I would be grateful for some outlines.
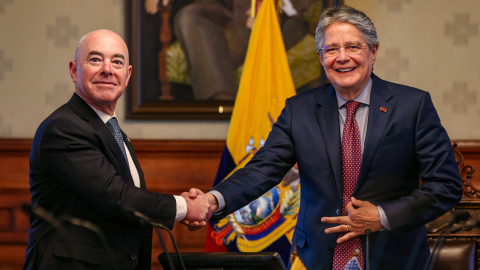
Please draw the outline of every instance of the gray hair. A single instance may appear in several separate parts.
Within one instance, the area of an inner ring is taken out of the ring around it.
[[[375,27],[373,23],[368,16],[363,13],[363,12],[346,5],[342,5],[342,6],[326,8],[321,14],[319,22],[317,26],[315,36],[317,53],[318,51],[319,53],[324,44],[324,35],[327,28],[332,24],[336,22],[343,22],[351,24],[355,26],[360,32],[362,37],[366,42],[370,50],[372,50],[373,46],[379,44]]]

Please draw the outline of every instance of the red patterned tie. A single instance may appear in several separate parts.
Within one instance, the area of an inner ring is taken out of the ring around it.
[[[346,216],[347,212],[345,207],[350,201],[359,176],[360,168],[362,160],[360,135],[358,126],[354,116],[360,104],[359,102],[349,102],[345,104],[347,111],[347,116],[344,127],[342,138],[342,151],[343,185],[343,195],[342,216]],[[358,260],[362,269],[364,269],[364,263],[362,247],[359,236],[345,242],[335,245],[333,264],[333,270],[343,270],[348,261],[352,258],[353,251],[358,249]],[[344,233],[337,233],[337,239],[346,234]]]

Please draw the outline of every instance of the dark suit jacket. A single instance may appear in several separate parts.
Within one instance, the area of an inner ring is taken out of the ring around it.
[[[109,129],[88,104],[75,94],[68,103],[62,106],[45,119],[39,127],[34,137],[30,159],[30,186],[32,206],[39,205],[57,217],[65,215],[88,221],[98,226],[103,232],[113,250],[113,258],[122,269],[149,269],[151,264],[152,227],[142,226],[124,210],[134,209],[152,218],[157,219],[168,227],[173,227],[176,211],[175,198],[171,195],[147,192],[143,174],[132,146],[124,133],[124,140],[135,164],[141,180],[141,188],[135,187],[130,171],[119,147]],[[44,220],[31,215],[30,222],[29,241],[24,269],[114,269],[102,243],[96,234],[89,230],[74,226],[66,226],[67,234],[61,234]]]
[[[372,269],[404,269],[417,238],[418,257],[414,253],[415,266],[420,270],[429,254],[424,224],[438,217],[458,203],[462,195],[461,181],[449,138],[441,123],[428,93],[417,89],[384,81],[372,74],[373,80],[367,130],[360,174],[353,196],[358,199],[368,201],[383,208],[393,230],[373,233],[371,239],[371,253]],[[226,199],[225,215],[229,214],[252,201],[280,182],[285,174],[294,164],[298,163],[301,185],[301,202],[293,242],[297,247],[298,255],[308,269],[331,269],[333,250],[337,234],[325,234],[324,230],[332,225],[321,222],[320,218],[337,216],[342,205],[342,172],[339,116],[334,88],[328,84],[288,99],[265,144],[245,167],[215,187]],[[386,112],[381,112],[380,107],[386,108]],[[420,177],[423,183],[419,188]]]

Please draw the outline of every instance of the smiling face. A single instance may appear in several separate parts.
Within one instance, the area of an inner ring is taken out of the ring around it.
[[[333,57],[326,57],[319,53],[319,57],[327,77],[334,87],[337,92],[343,97],[348,100],[352,100],[360,93],[367,83],[371,75],[379,44],[375,44],[371,50],[366,45],[362,47],[360,54],[356,55],[350,55],[346,53],[345,48],[340,48],[338,55]],[[328,45],[341,46],[356,44],[366,44],[366,42],[362,37],[360,31],[352,24],[341,22],[335,22],[326,29],[324,36],[324,46]]]
[[[88,103],[97,109],[111,115],[113,115],[118,98],[122,95],[127,85],[131,75],[132,67],[128,63],[128,50],[124,41],[116,33],[106,30],[99,30],[89,34],[82,39],[77,50],[75,61],[70,61],[70,72],[72,79],[75,84],[75,91],[79,95]]]

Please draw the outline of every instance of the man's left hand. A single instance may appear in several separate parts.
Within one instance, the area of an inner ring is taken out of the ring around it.
[[[181,221],[182,224],[188,226],[189,230],[194,231],[199,229],[206,225],[206,223],[212,214],[211,206],[210,202],[210,198],[205,195],[202,191],[198,189],[192,188],[188,193],[184,191],[181,195],[185,200],[187,204],[187,214],[184,220]]]
[[[350,203],[346,204],[347,216],[333,217],[322,217],[322,223],[339,224],[338,226],[332,227],[325,230],[326,234],[345,232],[346,234],[340,238],[337,239],[337,243],[343,242],[363,234],[365,234],[365,230],[369,229],[373,232],[379,231],[383,227],[380,221],[380,216],[376,207],[376,206],[367,201],[356,200],[353,196]],[[355,210],[354,206],[357,207]]]

